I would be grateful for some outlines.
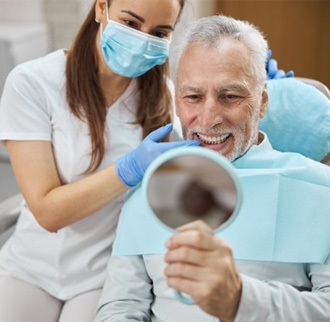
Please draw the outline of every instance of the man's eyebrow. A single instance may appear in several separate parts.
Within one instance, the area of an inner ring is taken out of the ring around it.
[[[179,88],[179,92],[182,93],[187,92],[202,93],[204,92],[202,88],[198,87],[190,86],[183,86]]]
[[[233,91],[243,93],[247,92],[249,90],[245,87],[247,86],[237,84],[233,84],[233,85],[224,86],[217,89],[217,92],[218,94],[221,93]]]
[[[144,19],[133,12],[132,12],[128,10],[122,10],[121,12],[127,13],[128,14],[140,21],[142,23],[146,22],[145,21],[145,19]],[[174,28],[174,27],[170,25],[158,25],[157,28],[168,29],[172,30],[173,32]]]

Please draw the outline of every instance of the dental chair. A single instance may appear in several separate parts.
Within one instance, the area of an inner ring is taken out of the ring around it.
[[[330,99],[330,91],[328,87],[324,84],[321,82],[317,80],[306,78],[300,77],[296,77],[296,79],[297,79],[304,82],[305,83],[313,86],[319,90],[321,92],[329,99]]]
[[[305,83],[313,86],[317,89],[322,93],[330,100],[330,91],[328,87],[324,84],[321,82],[317,80],[306,78],[298,77],[297,79],[304,82]],[[330,152],[320,161],[323,163],[330,165]]]
[[[259,121],[260,130],[267,134],[274,149],[284,152],[296,152],[317,161],[324,163],[329,162],[330,156],[330,94],[329,90],[325,85],[318,81],[304,78],[286,78],[282,79],[275,79],[267,81],[267,88],[269,96],[268,108],[265,117]]]
[[[284,152],[295,152],[300,153],[314,160],[330,164],[330,93],[328,88],[323,84],[314,80],[302,78],[286,78],[269,80],[267,85],[269,96],[269,100],[268,109],[266,115],[259,123],[260,129],[266,133],[275,149]],[[0,203],[0,248],[13,231],[22,205],[24,201],[22,195],[18,193]]]

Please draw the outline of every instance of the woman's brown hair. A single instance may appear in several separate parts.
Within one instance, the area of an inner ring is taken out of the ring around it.
[[[105,131],[107,108],[106,100],[102,92],[98,75],[98,67],[97,50],[95,44],[96,35],[99,30],[99,24],[95,22],[95,4],[94,4],[81,27],[67,57],[66,70],[66,91],[67,101],[73,114],[80,119],[88,123],[91,139],[92,152],[90,164],[85,173],[91,173],[98,168],[101,163],[105,153],[105,148],[106,142],[105,135]],[[172,121],[172,98],[166,83],[169,72],[168,60],[164,65],[156,66],[146,73],[137,79],[139,89],[141,94],[136,117],[136,123],[141,125],[143,129],[143,138],[147,136],[150,132]],[[182,10],[185,0],[179,0]],[[112,1],[108,1],[109,5]]]

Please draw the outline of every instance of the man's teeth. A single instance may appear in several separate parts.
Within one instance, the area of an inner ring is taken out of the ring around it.
[[[197,134],[200,140],[207,144],[220,144],[224,142],[229,136],[231,134],[227,134],[215,137],[213,136],[208,136],[200,134]]]

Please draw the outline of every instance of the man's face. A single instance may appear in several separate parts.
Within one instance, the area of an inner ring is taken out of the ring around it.
[[[258,119],[264,116],[268,100],[267,91],[259,89],[251,71],[251,61],[247,48],[240,42],[233,40],[227,40],[217,48],[206,48],[200,45],[190,46],[183,54],[178,69],[176,85],[176,99],[177,113],[181,121],[184,139],[196,139],[200,141],[202,146],[217,151],[230,160],[234,160],[245,153],[252,144],[256,144],[258,139]]]

